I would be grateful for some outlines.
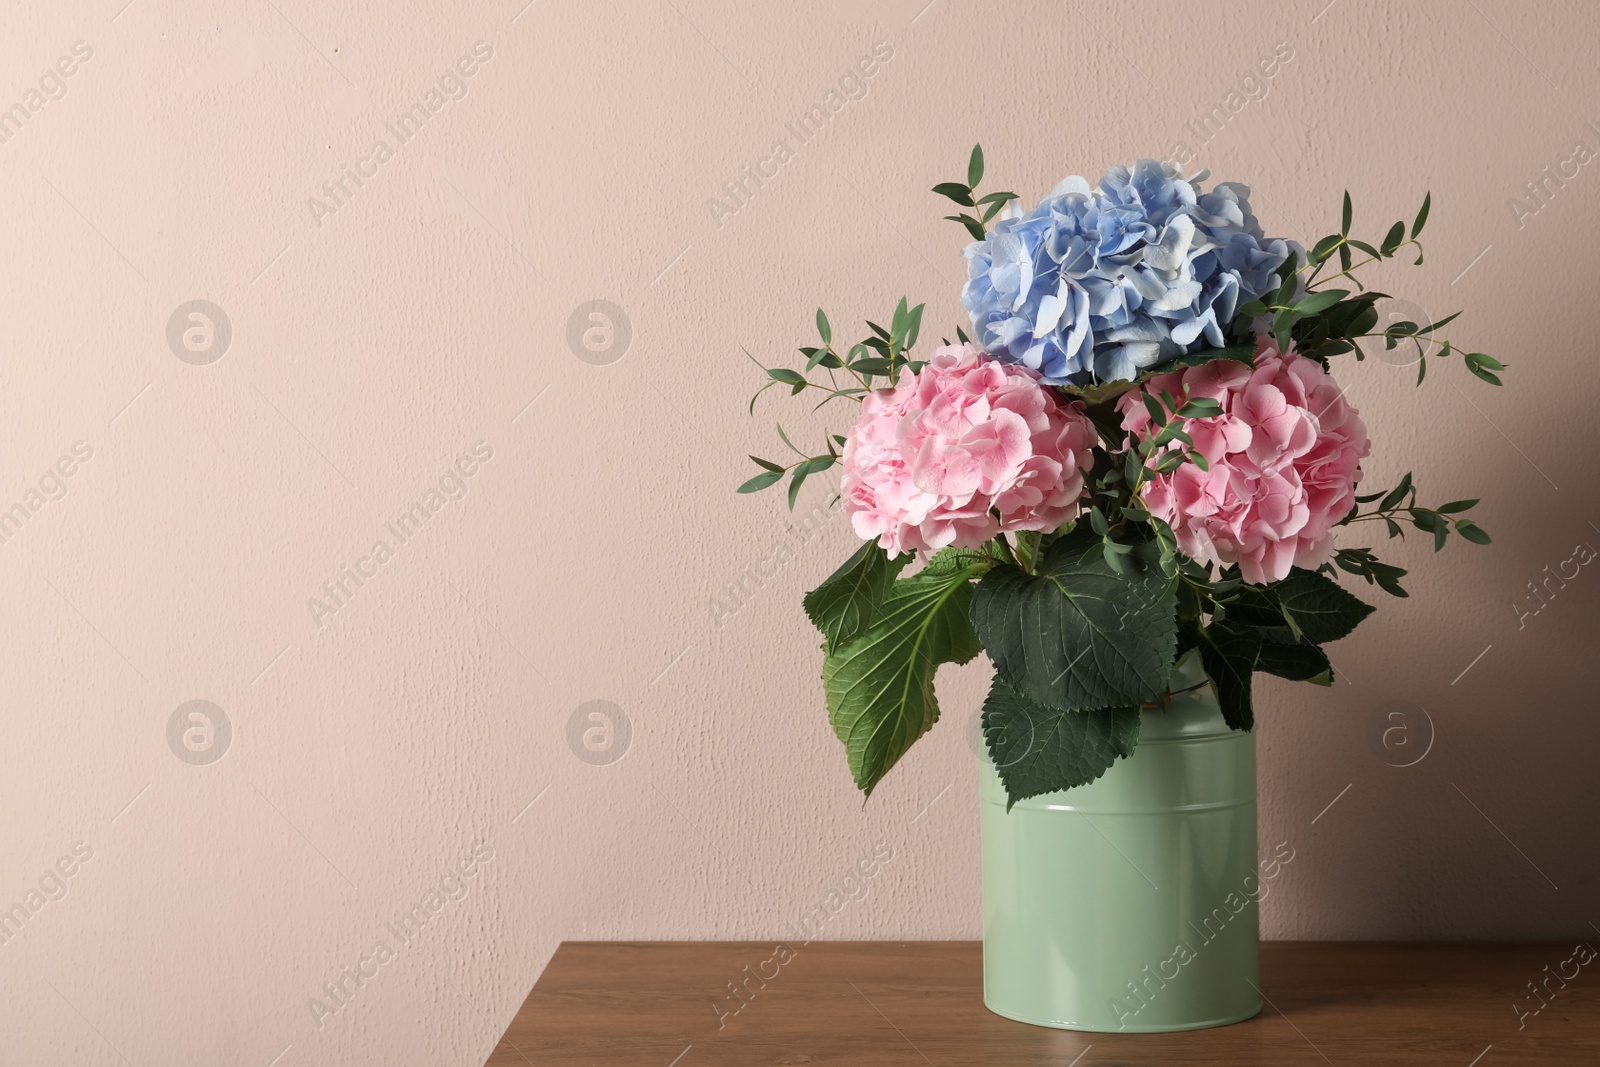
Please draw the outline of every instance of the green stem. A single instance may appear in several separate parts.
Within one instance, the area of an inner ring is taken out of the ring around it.
[[[1339,273],[1330,276],[1325,280],[1328,284],[1342,277],[1349,277],[1354,281],[1354,276],[1352,272],[1370,263],[1375,262],[1382,258],[1394,258],[1398,253],[1400,249],[1410,245],[1416,245],[1420,250],[1420,245],[1414,238],[1407,240],[1396,246],[1388,257],[1375,257],[1369,256],[1365,259],[1354,263],[1350,267],[1342,269]],[[1307,282],[1308,291],[1316,278],[1315,272]],[[1322,264],[1318,265],[1317,272],[1320,273],[1321,267],[1329,261],[1325,259]]]
[[[1002,531],[992,541],[999,549],[1003,561],[1015,565],[1020,566],[1011,545]]]

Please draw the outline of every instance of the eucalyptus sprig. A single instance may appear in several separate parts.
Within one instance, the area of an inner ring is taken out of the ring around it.
[[[1356,505],[1340,525],[1366,521],[1382,521],[1390,537],[1404,537],[1405,532],[1400,523],[1402,519],[1410,522],[1413,527],[1433,536],[1435,552],[1442,549],[1452,529],[1467,541],[1481,545],[1491,544],[1491,536],[1468,517],[1451,518],[1469,510],[1479,502],[1476,498],[1453,501],[1431,508],[1416,506],[1417,489],[1413,483],[1412,473],[1408,472],[1396,486],[1389,491],[1357,496]],[[1361,512],[1360,505],[1377,501],[1376,508]]]
[[[1390,538],[1406,536],[1402,522],[1409,522],[1415,529],[1431,535],[1435,552],[1442,549],[1452,529],[1466,541],[1481,545],[1491,544],[1491,536],[1464,514],[1480,502],[1475,498],[1449,502],[1432,508],[1416,506],[1417,491],[1409,471],[1394,488],[1388,491],[1357,496],[1352,512],[1338,525],[1348,525],[1362,521],[1382,521]],[[1357,576],[1397,597],[1409,596],[1399,581],[1408,571],[1379,561],[1369,547],[1338,549],[1330,562],[1318,569],[1332,576],[1339,570]],[[1363,512],[1361,505],[1376,502],[1376,506]]]
[[[814,456],[808,455],[792,444],[780,423],[776,427],[780,438],[800,459],[785,466],[753,455],[748,457],[762,468],[761,472],[740,485],[736,491],[742,494],[757,492],[780,482],[786,474],[791,476],[788,498],[789,508],[793,509],[800,488],[808,476],[831,468],[838,460],[839,454],[835,446],[843,446],[845,438],[839,435],[832,435],[825,441],[826,452]]]
[[[910,351],[919,338],[924,304],[909,308],[907,298],[901,297],[887,329],[868,319],[869,335],[842,354],[834,347],[831,323],[822,307],[815,312],[820,345],[800,346],[799,353],[806,358],[804,372],[787,367],[766,367],[747,351],[746,356],[766,373],[768,379],[752,397],[748,408],[752,415],[758,396],[775,385],[788,385],[792,397],[811,389],[824,393],[813,411],[842,398],[858,400],[873,388],[877,377],[893,383],[904,366],[918,373],[923,364],[910,358]],[[754,493],[779,483],[787,474],[790,478],[789,507],[793,509],[800,487],[809,476],[835,466],[846,438],[837,434],[827,434],[825,451],[813,456],[794,446],[779,423],[776,431],[784,444],[802,458],[785,466],[753,455],[749,456],[762,470],[737,488],[739,493]],[[845,370],[856,384],[840,386],[835,370]],[[828,374],[828,383],[813,381],[810,376],[820,368]]]
[[[948,198],[960,206],[972,209],[972,214],[964,213],[944,217],[950,221],[961,223],[975,241],[985,240],[987,225],[1009,201],[1019,199],[1015,192],[1004,191],[978,196],[977,189],[984,172],[984,160],[981,144],[975,144],[970,155],[966,182],[944,182],[933,187],[932,191]]]
[[[1421,265],[1424,261],[1423,248],[1418,238],[1427,220],[1431,207],[1431,192],[1427,194],[1411,225],[1408,236],[1404,221],[1397,221],[1390,227],[1381,243],[1376,246],[1349,236],[1353,215],[1352,203],[1349,192],[1344,192],[1340,232],[1321,238],[1313,247],[1302,270],[1312,270],[1306,282],[1307,288],[1315,288],[1318,277],[1330,258],[1337,252],[1342,270],[1326,279],[1330,282],[1340,277],[1349,277],[1359,290],[1363,288],[1352,272],[1367,264],[1395,257],[1402,248],[1416,246],[1417,257],[1413,265]],[[1352,248],[1363,253],[1368,258],[1353,263]]]
[[[1387,351],[1409,340],[1418,353],[1418,384],[1425,380],[1428,358],[1447,358],[1459,349],[1448,340],[1435,336],[1435,332],[1456,319],[1458,312],[1426,325],[1404,320],[1377,331],[1376,302],[1389,294],[1365,289],[1355,273],[1370,264],[1395,258],[1403,248],[1415,247],[1418,255],[1413,265],[1423,264],[1423,248],[1419,238],[1431,210],[1431,193],[1427,194],[1408,231],[1404,221],[1395,221],[1377,245],[1350,236],[1353,210],[1348,190],[1344,195],[1340,230],[1317,241],[1302,261],[1294,252],[1279,270],[1280,287],[1269,295],[1240,306],[1232,327],[1235,337],[1248,335],[1256,318],[1270,314],[1273,338],[1281,350],[1292,341],[1299,352],[1326,365],[1330,357],[1354,351],[1358,362],[1366,357],[1360,341],[1381,338]],[[1463,358],[1469,372],[1491,385],[1503,384],[1496,373],[1506,365],[1483,352],[1466,352]],[[1346,277],[1360,292],[1353,297],[1348,289],[1318,287]],[[1341,269],[1323,279],[1321,273],[1336,255]],[[1355,261],[1352,250],[1366,257]]]
[[[1157,433],[1132,443],[1119,431],[1105,442],[1113,461],[1100,468],[1091,489],[1087,517],[1093,531],[1101,537],[1100,550],[1112,570],[1121,575],[1130,556],[1144,550],[1165,574],[1177,577],[1181,560],[1174,533],[1164,521],[1150,513],[1139,495],[1150,477],[1170,473],[1187,462],[1205,470],[1209,469],[1204,455],[1193,448],[1194,442],[1183,426],[1191,419],[1214,417],[1223,413],[1220,404],[1210,397],[1177,397],[1163,389],[1158,395],[1144,394],[1143,402]],[[1126,538],[1139,526],[1148,527],[1150,538],[1140,533],[1131,541]],[[1103,437],[1108,434],[1107,419],[1096,420]],[[1120,452],[1121,462],[1114,462]]]
[[[1399,585],[1399,579],[1409,573],[1404,569],[1383,563],[1376,558],[1369,548],[1344,548],[1336,551],[1331,564],[1324,564],[1318,571],[1336,577],[1335,565],[1340,570],[1363,578],[1368,582],[1399,598],[1405,598],[1410,595]]]

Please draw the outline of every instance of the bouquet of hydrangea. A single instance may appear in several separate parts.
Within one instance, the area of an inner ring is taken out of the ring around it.
[[[924,306],[901,304],[859,344],[835,346],[828,317],[817,310],[820,344],[801,348],[805,369],[765,368],[767,385],[822,391],[822,403],[859,401],[859,418],[815,456],[797,449],[793,464],[752,458],[763,470],[739,488],[752,493],[788,478],[790,507],[806,478],[839,465],[842,507],[865,544],[803,602],[823,638],[823,681],[831,720],[860,789],[869,792],[939,716],[932,679],[941,662],[965,663],[985,650],[996,671],[982,714],[983,733],[1011,801],[1091,782],[1137,745],[1142,714],[1163,707],[1176,660],[1197,654],[1230,727],[1250,730],[1254,673],[1330,685],[1334,672],[1321,646],[1347,635],[1372,609],[1334,580],[1341,570],[1398,597],[1404,572],[1335,533],[1379,522],[1391,538],[1415,528],[1441,548],[1452,532],[1481,545],[1489,536],[1466,515],[1475,499],[1421,507],[1410,474],[1388,491],[1359,492],[1370,439],[1358,412],[1330,374],[1330,360],[1374,344],[1414,346],[1419,385],[1431,361],[1459,354],[1469,373],[1498,386],[1502,364],[1484,353],[1461,352],[1438,333],[1449,321],[1379,323],[1379,294],[1355,279],[1360,268],[1415,250],[1430,209],[1427,197],[1409,228],[1397,221],[1375,245],[1351,236],[1351,199],[1345,194],[1340,228],[1311,246],[1264,237],[1244,186],[1226,182],[1203,192],[1204,179],[1151,160],[1108,170],[1097,186],[1071,176],[1025,213],[1012,192],[978,193],[984,156],[974,147],[966,180],[933,188],[966,210],[949,217],[971,232],[962,302],[971,324],[923,358],[913,357]]]

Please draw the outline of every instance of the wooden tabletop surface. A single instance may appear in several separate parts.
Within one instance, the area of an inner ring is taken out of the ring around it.
[[[783,947],[790,955],[775,957],[772,943],[563,942],[488,1061],[486,1067],[754,1067],[813,1064],[847,1067],[1032,1067],[1318,1065],[1485,1067],[1561,1064],[1600,1065],[1600,964],[1592,949],[1571,944],[1412,944],[1269,942],[1261,946],[1261,986],[1268,1003],[1256,1019],[1218,1029],[1159,1035],[1091,1034],[1046,1029],[1008,1021],[986,1011],[981,1000],[981,948],[977,942],[821,942]],[[770,981],[751,978],[745,1000],[734,1000],[727,983],[777,971]]]

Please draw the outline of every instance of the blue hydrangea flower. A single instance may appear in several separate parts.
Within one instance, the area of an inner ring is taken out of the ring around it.
[[[961,299],[971,318],[975,341],[997,358],[1037,370],[1052,384],[1131,380],[1179,355],[1225,344],[1225,331],[1239,306],[1276,288],[1274,272],[1298,246],[1284,240],[1265,240],[1248,203],[1249,188],[1229,182],[1202,193],[1205,171],[1186,181],[1175,167],[1146,158],[1132,168],[1110,167],[1095,190],[1081,177],[1067,177],[1029,213],[1011,212],[982,240],[965,248],[969,277]]]

